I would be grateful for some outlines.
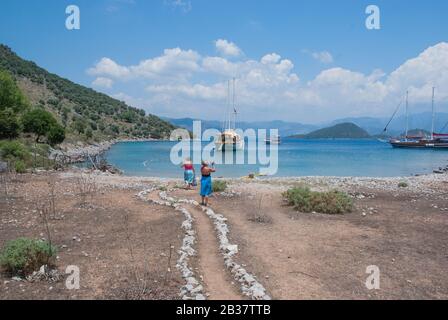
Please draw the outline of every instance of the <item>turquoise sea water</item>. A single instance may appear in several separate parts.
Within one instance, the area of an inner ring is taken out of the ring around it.
[[[279,167],[276,177],[295,176],[358,176],[381,177],[407,176],[428,173],[435,169],[448,164],[448,150],[440,150],[393,149],[389,144],[374,140],[315,140],[285,139],[279,147]],[[170,150],[177,142],[155,141],[157,142],[126,142],[115,144],[106,154],[108,161],[123,170],[125,175],[134,176],[169,177],[182,177],[182,169],[170,162]],[[259,165],[216,165],[217,172],[215,176],[230,177],[239,177],[254,173],[258,173]]]

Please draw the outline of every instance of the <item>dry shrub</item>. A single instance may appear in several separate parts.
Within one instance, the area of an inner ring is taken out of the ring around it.
[[[257,205],[253,207],[251,211],[249,212],[249,216],[248,220],[252,222],[260,223],[264,224],[267,223],[271,223],[272,221],[271,217],[267,214],[266,210],[262,207],[263,201],[263,195],[261,195],[257,201]]]
[[[123,224],[124,228],[126,245],[129,255],[128,264],[126,268],[130,280],[127,286],[121,289],[121,293],[120,296],[127,300],[165,299],[163,297],[172,297],[169,292],[172,270],[173,246],[169,244],[168,254],[166,254],[167,259],[165,272],[160,272],[156,273],[151,270],[150,261],[150,257],[146,255],[149,251],[147,247],[147,239],[143,239],[143,251],[145,256],[143,262],[139,259],[132,234],[129,211],[124,213],[124,219]],[[144,234],[147,235],[152,230],[145,230]],[[157,262],[163,264],[162,260]]]
[[[94,197],[96,194],[98,190],[98,188],[95,176],[94,176],[90,174],[81,174],[76,180],[75,184],[81,201],[81,206],[83,206],[87,205],[88,201],[92,202]]]
[[[353,211],[353,202],[349,195],[343,192],[337,191],[336,190],[325,192],[316,192],[312,191],[307,187],[294,187],[285,192],[283,195],[289,205],[294,207],[298,211],[306,213],[315,212],[329,214],[341,214]]]

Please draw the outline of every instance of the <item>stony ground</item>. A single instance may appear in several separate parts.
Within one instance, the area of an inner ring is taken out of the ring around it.
[[[175,266],[176,253],[181,243],[181,217],[168,209],[145,204],[134,197],[136,191],[131,188],[123,189],[109,188],[104,185],[97,184],[95,180],[81,182],[76,178],[61,178],[57,175],[40,174],[19,176],[8,183],[8,196],[2,195],[0,211],[0,247],[8,241],[17,237],[48,238],[39,212],[43,205],[50,200],[50,184],[55,183],[55,215],[49,219],[52,242],[58,247],[57,262],[59,272],[64,273],[67,266],[76,265],[80,270],[81,290],[67,290],[63,280],[57,283],[13,281],[10,276],[4,273],[0,275],[0,299],[178,299],[179,288],[182,284],[182,279]],[[84,197],[80,195],[81,190],[91,188]]]
[[[63,280],[56,283],[17,281],[3,272],[0,276],[0,299],[177,299],[189,280],[175,267],[186,238],[184,210],[192,216],[195,239],[194,253],[187,262],[197,283],[191,290],[199,289],[208,299],[248,299],[261,288],[273,299],[448,299],[448,278],[445,273],[448,259],[448,174],[404,178],[375,179],[365,178],[289,178],[262,180],[229,180],[230,186],[227,192],[215,195],[211,200],[212,211],[221,216],[228,229],[228,243],[237,248],[231,267],[224,259],[229,257],[229,248],[223,248],[217,233],[215,221],[193,202],[198,200],[197,190],[180,189],[179,181],[111,176],[102,174],[86,175],[73,171],[62,173],[26,175],[9,178],[0,191],[0,247],[10,240],[20,236],[43,238],[47,236],[39,212],[43,205],[54,197],[56,210],[50,222],[52,241],[58,248],[58,269],[63,273],[67,265],[78,265],[81,271],[81,290],[67,290]],[[294,185],[307,185],[316,190],[338,189],[348,192],[355,200],[355,212],[335,216],[299,213],[284,204],[281,193]],[[366,267],[376,265],[380,271],[380,290],[368,290],[365,285],[367,277]],[[175,198],[165,205],[143,201],[135,195],[151,188],[152,192],[145,195],[147,200],[163,201],[163,196]],[[236,264],[255,280],[241,290],[245,283],[234,271]],[[407,182],[407,188],[398,188],[398,182]]]

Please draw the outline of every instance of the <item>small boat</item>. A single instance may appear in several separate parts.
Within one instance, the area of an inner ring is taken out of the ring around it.
[[[408,122],[408,98],[409,94],[407,91],[406,98],[406,132],[403,138],[396,138],[390,139],[389,143],[395,148],[421,148],[444,149],[448,149],[448,134],[442,134],[434,132],[435,115],[434,100],[435,89],[433,86],[432,95],[432,124],[431,133],[429,137],[423,135],[419,136],[409,136],[408,133],[409,129]],[[387,129],[386,125],[385,132]]]
[[[275,136],[271,137],[269,139],[265,139],[265,143],[268,145],[277,145],[281,144],[281,137],[279,136]]]
[[[235,151],[244,149],[244,142],[239,135],[234,131],[236,130],[229,129],[221,133],[217,140],[215,141],[216,149],[219,151]]]
[[[236,151],[244,149],[244,141],[241,137],[236,131],[236,126],[237,110],[235,104],[235,79],[233,79],[233,113],[227,111],[226,119],[223,125],[223,129],[220,135],[216,137],[215,142],[216,150],[221,152],[228,151]],[[230,104],[230,80],[228,83],[228,94],[227,107],[229,110]]]

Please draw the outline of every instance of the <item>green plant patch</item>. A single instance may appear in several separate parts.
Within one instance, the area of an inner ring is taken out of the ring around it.
[[[353,211],[353,201],[348,194],[339,191],[319,192],[312,191],[306,187],[295,187],[290,189],[283,194],[289,205],[294,207],[298,211],[306,213],[315,212],[329,214],[341,214]]]
[[[0,265],[5,271],[14,275],[26,276],[39,269],[42,265],[46,265],[50,266],[54,265],[54,261],[56,254],[56,248],[45,241],[37,240],[26,238],[19,238],[8,242],[0,253]]]
[[[408,183],[406,182],[400,182],[398,185],[399,188],[407,188],[408,187]]]
[[[213,192],[224,192],[227,188],[227,182],[223,180],[214,180],[212,184],[212,188]]]

